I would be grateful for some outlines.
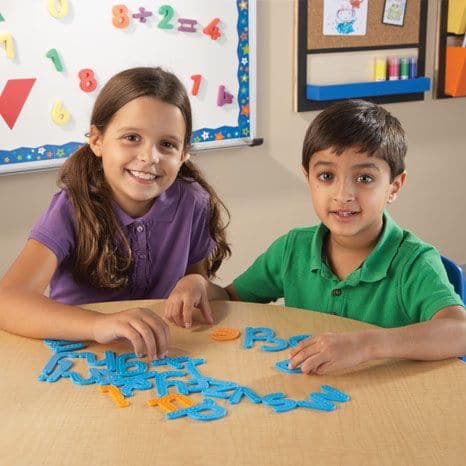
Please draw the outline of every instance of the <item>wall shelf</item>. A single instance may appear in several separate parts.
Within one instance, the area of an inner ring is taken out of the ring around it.
[[[383,96],[427,92],[430,88],[430,78],[424,77],[414,79],[386,81],[379,81],[355,83],[350,83],[330,85],[307,85],[307,99],[318,101],[326,101],[342,99],[371,97],[378,96]]]
[[[463,23],[464,9],[459,8],[466,5],[466,0],[440,0],[438,10],[437,35],[436,64],[435,62],[436,78],[434,88],[435,97],[440,99],[447,98],[462,97],[466,96],[466,47],[461,47],[449,45],[452,41],[448,39],[452,39],[460,38],[459,34],[448,32],[449,26],[456,21]],[[460,25],[456,30],[460,31],[463,30],[464,25]]]
[[[323,109],[335,101],[351,98],[362,98],[381,104],[424,100],[425,94],[431,87],[431,80],[425,77],[425,59],[427,16],[427,0],[411,0],[407,2],[404,20],[402,27],[381,22],[387,0],[372,0],[368,9],[365,34],[356,35],[330,34],[323,34],[323,23],[330,20],[324,8],[324,2],[316,0],[295,0],[296,46],[295,70],[296,78],[294,93],[294,109],[299,112]],[[382,81],[371,81],[373,61],[382,55],[416,56],[417,60],[417,78],[406,80]],[[349,82],[340,84],[331,84],[335,76],[346,78]],[[352,60],[357,61],[358,66],[347,72],[347,64]],[[354,15],[361,2],[346,2],[351,3]],[[317,81],[323,85],[314,85]],[[364,70],[359,73],[353,70]]]

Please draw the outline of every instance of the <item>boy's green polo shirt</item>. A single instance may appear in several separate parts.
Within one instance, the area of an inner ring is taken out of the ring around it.
[[[335,314],[385,327],[397,327],[431,319],[435,313],[446,306],[464,305],[450,284],[438,252],[434,247],[423,242],[410,232],[402,230],[386,212],[383,231],[377,245],[361,266],[341,282],[322,259],[322,247],[328,230],[323,224],[311,227],[294,229],[274,242],[265,253],[258,257],[251,267],[233,281],[233,287],[241,299],[245,301],[266,303],[284,297],[286,306],[294,307]]]

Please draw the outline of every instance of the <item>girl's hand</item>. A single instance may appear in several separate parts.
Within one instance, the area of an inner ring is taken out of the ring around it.
[[[165,318],[179,326],[189,328],[192,326],[192,315],[194,308],[199,308],[206,322],[210,324],[214,323],[211,309],[209,303],[207,290],[208,284],[208,280],[200,274],[190,274],[180,279],[168,298],[165,309]]]
[[[290,352],[290,368],[295,368],[301,364],[301,371],[306,374],[313,373],[321,375],[338,370],[353,367],[364,361],[368,360],[367,353],[367,346],[365,343],[364,332],[349,332],[345,333],[325,333],[302,341]]]
[[[95,321],[93,329],[94,339],[99,343],[108,343],[119,338],[125,338],[130,341],[134,349],[135,354],[139,357],[147,355],[152,359],[162,358],[166,356],[167,352],[169,336],[169,329],[167,324],[157,315],[147,308],[135,308],[111,314],[98,314]]]

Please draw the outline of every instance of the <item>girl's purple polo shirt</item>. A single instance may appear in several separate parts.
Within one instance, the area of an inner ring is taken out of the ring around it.
[[[134,219],[127,215],[117,204],[113,202],[113,208],[131,245],[134,261],[134,265],[129,287],[121,290],[101,290],[88,285],[76,283],[72,275],[70,256],[75,247],[75,218],[73,208],[64,189],[54,195],[48,208],[33,228],[29,238],[41,242],[55,254],[58,260],[58,267],[50,282],[50,297],[59,302],[76,305],[84,303],[147,298],[166,298],[175,286],[178,280],[184,276],[188,266],[198,262],[207,257],[215,246],[208,229],[208,225],[210,213],[208,193],[197,183],[190,183],[177,179],[170,188],[158,197],[149,211],[142,217]]]

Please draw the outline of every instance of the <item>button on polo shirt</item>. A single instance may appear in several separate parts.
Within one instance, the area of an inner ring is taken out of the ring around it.
[[[133,258],[128,287],[119,289],[107,289],[95,288],[86,283],[77,283],[73,276],[71,255],[76,246],[75,214],[65,189],[54,195],[51,203],[32,230],[30,238],[40,242],[50,249],[57,257],[58,267],[51,281],[50,297],[62,303],[75,305],[90,302],[113,301],[144,298],[166,298],[190,265],[196,263],[209,256],[216,244],[209,234],[210,202],[208,193],[197,183],[177,179],[169,188],[158,197],[145,215],[138,218],[132,218],[121,209],[116,203],[112,203],[113,210],[131,247]]]
[[[375,248],[360,267],[347,276],[344,280],[340,280],[322,259],[322,249],[328,230],[323,224],[311,227],[294,229],[274,242],[265,253],[258,257],[251,267],[233,281],[233,286],[242,300],[256,302],[269,302],[284,297],[286,306],[301,308],[338,315],[386,327],[396,327],[430,319],[439,310],[450,305],[463,305],[461,300],[449,282],[437,251],[408,231],[402,230],[386,212],[383,218],[384,225],[382,233]]]

